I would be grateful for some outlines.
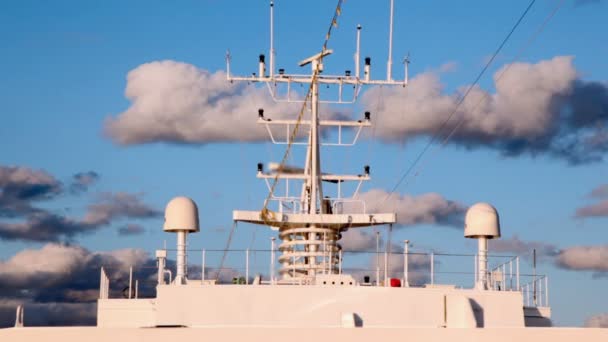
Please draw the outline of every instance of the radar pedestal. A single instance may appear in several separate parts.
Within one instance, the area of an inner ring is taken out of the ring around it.
[[[496,209],[491,205],[487,203],[476,203],[467,210],[465,217],[465,221],[464,234],[465,238],[472,238],[478,240],[477,272],[475,288],[484,290],[488,288],[488,239],[498,238],[501,236],[500,231],[499,215]]]
[[[176,273],[173,284],[187,284],[187,257],[186,250],[188,233],[192,233],[199,232],[199,226],[198,209],[196,203],[189,198],[180,196],[172,199],[167,205],[165,211],[165,222],[163,228],[164,232],[173,232],[177,234],[177,246],[176,269]]]

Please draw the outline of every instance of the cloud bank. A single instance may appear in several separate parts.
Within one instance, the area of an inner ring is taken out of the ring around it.
[[[140,281],[140,294],[144,296],[153,294],[155,275],[154,262],[145,251],[137,249],[126,249],[103,252],[92,252],[80,246],[50,243],[38,249],[26,249],[16,254],[6,261],[0,261],[0,305],[0,327],[13,325],[16,306],[23,303],[25,307],[25,324],[30,325],[60,325],[95,324],[95,301],[98,296],[100,267],[104,265],[111,281],[112,296],[122,296],[120,292],[128,283],[129,267],[134,267],[134,277]]]
[[[560,253],[559,248],[554,244],[536,241],[527,241],[521,240],[516,234],[513,237],[496,239],[489,240],[489,249],[491,253],[512,253],[526,258],[531,260],[533,253],[534,248],[535,250],[539,261],[551,260]]]
[[[371,213],[396,212],[397,216],[397,224],[401,226],[406,226],[418,224],[432,224],[445,225],[459,227],[463,227],[463,216],[466,210],[465,206],[457,202],[446,199],[438,193],[429,193],[416,196],[406,195],[402,195],[394,193],[389,195],[386,191],[378,189],[373,189],[367,192],[360,193],[357,198],[364,201],[366,206],[366,212]],[[356,203],[348,204],[344,203],[344,212],[356,212],[362,210],[361,204]]]
[[[220,71],[212,73],[189,64],[168,60],[143,64],[128,73],[125,95],[132,102],[128,109],[114,117],[107,118],[103,130],[116,144],[127,145],[160,142],[187,144],[197,144],[213,142],[254,141],[268,140],[266,129],[256,124],[258,108],[264,108],[267,117],[280,118],[291,116],[299,109],[299,105],[280,103],[276,103],[270,98],[266,89],[238,83],[233,84],[227,81],[225,72]]]
[[[72,178],[70,185],[66,190],[60,181],[53,176],[44,171],[17,166],[0,166],[0,220],[0,239],[9,240],[38,241],[66,241],[79,234],[90,233],[102,227],[110,225],[114,220],[129,219],[142,219],[153,218],[161,216],[161,212],[144,203],[139,195],[122,192],[98,194],[93,202],[89,205],[83,218],[74,218],[55,213],[51,210],[38,207],[39,202],[51,200],[68,193],[77,193],[85,191],[99,179],[99,175],[93,171],[77,173]],[[129,232],[134,233],[132,226]]]
[[[75,194],[76,194],[88,191],[89,187],[98,181],[100,177],[99,174],[93,171],[89,171],[87,172],[80,172],[73,175],[71,180],[70,191]]]
[[[594,328],[608,328],[608,313],[602,313],[604,314],[600,314],[592,316],[586,319],[584,325],[585,327]]]
[[[600,245],[598,246],[577,246],[563,249],[557,256],[556,261],[556,265],[565,269],[580,271],[593,271],[599,273],[603,273],[608,272],[608,245]]]
[[[603,184],[592,190],[588,197],[595,199],[599,199],[599,202],[578,208],[575,213],[575,217],[579,218],[598,217],[608,217],[608,184]]]
[[[570,56],[560,56],[536,63],[515,63],[503,66],[494,76],[494,94],[475,87],[440,135],[445,136],[462,120],[450,142],[468,148],[488,147],[496,149],[506,156],[546,155],[565,160],[574,165],[602,160],[608,148],[608,87],[605,83],[585,81],[580,78]],[[299,107],[273,102],[265,89],[241,84],[232,84],[226,80],[226,74],[220,71],[212,73],[189,64],[168,60],[140,65],[128,74],[125,94],[132,104],[123,112],[106,119],[103,130],[116,144],[127,145],[160,142],[187,144],[200,144],[214,142],[257,141],[268,139],[265,130],[255,125],[257,108],[265,108],[268,117],[280,118],[293,117]],[[372,88],[362,94],[361,101],[364,107],[379,109],[375,136],[385,141],[401,143],[419,137],[433,135],[456,108],[460,95],[466,87],[453,94],[444,93],[438,72],[432,71],[414,77],[407,88]],[[338,113],[328,108],[329,117],[341,117]],[[499,75],[508,67],[508,71],[498,82]]]
[[[26,216],[24,221],[16,222],[0,222],[0,239],[11,240],[40,241],[56,241],[68,240],[79,234],[84,234],[93,232],[112,223],[113,220],[122,219],[143,219],[159,217],[162,213],[142,202],[140,196],[121,192],[119,193],[104,193],[95,202],[88,206],[87,211],[84,218],[78,219],[68,217],[40,209]]]
[[[34,170],[26,167],[10,166],[0,166],[0,217],[14,217],[40,211],[32,206],[32,202],[51,199],[62,193],[63,190],[61,182],[51,175],[44,171],[40,170]]]
[[[502,155],[512,157],[526,154],[536,156],[542,154],[565,160],[572,164],[600,161],[608,149],[608,87],[603,83],[582,81],[579,77],[570,57],[561,56],[533,64],[529,63],[517,63],[506,65],[494,75],[496,93],[489,93],[476,86],[440,134],[441,138],[445,137],[462,121],[449,142],[468,148],[489,147],[500,151]],[[382,106],[375,116],[379,118],[375,135],[388,142],[402,142],[424,136],[431,136],[437,132],[457,106],[460,95],[467,87],[462,87],[457,94],[445,94],[437,74],[428,71],[411,79],[409,87],[383,89],[373,88],[362,95],[362,103],[369,108],[374,108],[380,97]],[[498,77],[505,68],[510,68],[498,82]]]

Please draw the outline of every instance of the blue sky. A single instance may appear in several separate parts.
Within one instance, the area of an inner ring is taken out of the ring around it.
[[[254,178],[256,162],[278,161],[283,150],[267,143],[211,142],[196,144],[148,143],[122,146],[103,133],[106,121],[126,111],[132,103],[124,96],[128,73],[144,63],[166,60],[183,62],[211,72],[225,69],[224,53],[232,51],[232,72],[245,75],[257,69],[257,55],[268,51],[268,9],[266,1],[111,1],[99,2],[59,1],[51,3],[36,1],[3,2],[0,6],[0,99],[2,103],[0,133],[0,166],[20,166],[49,173],[67,185],[74,173],[92,170],[101,176],[84,195],[64,194],[40,205],[55,213],[82,217],[88,204],[101,192],[125,192],[137,194],[150,206],[161,210],[171,197],[184,194],[198,201],[203,230],[191,239],[193,247],[223,247],[228,229],[233,209],[259,209],[266,194],[263,182]],[[451,143],[444,148],[433,147],[423,160],[418,177],[409,177],[398,193],[416,195],[434,192],[466,206],[483,200],[496,205],[501,215],[504,238],[516,235],[527,241],[539,241],[562,248],[578,245],[606,245],[608,217],[574,218],[576,209],[595,202],[587,194],[608,180],[605,160],[574,165],[545,153],[505,157],[497,149],[476,145],[470,149]],[[394,76],[402,75],[401,59],[409,52],[412,60],[410,76],[436,71],[447,94],[471,83],[529,1],[492,2],[472,0],[465,2],[397,1],[395,13]],[[566,1],[538,38],[524,52],[518,62],[536,63],[559,56],[571,56],[580,81],[607,82],[606,3]],[[326,69],[340,73],[346,68],[351,70],[356,24],[363,25],[362,56],[372,56],[372,74],[383,79],[387,52],[388,5],[351,0],[344,4],[343,13],[329,45],[336,52],[326,61]],[[276,33],[277,67],[297,72],[296,62],[319,51],[334,5],[333,1],[277,1],[276,6]],[[363,164],[371,164],[373,180],[364,189],[391,189],[429,138],[421,135],[401,144],[366,138],[350,151],[328,150],[326,161],[329,168],[343,172],[359,172]],[[587,316],[608,311],[608,298],[602,294],[608,278],[591,276],[593,272],[566,270],[545,262],[541,271],[550,274],[555,322],[566,325],[580,325]],[[93,251],[136,247],[151,251],[161,246],[164,238],[172,245],[174,237],[161,234],[162,217],[136,221],[147,229],[143,235],[119,236],[116,230],[125,224],[124,218],[92,234],[76,235],[72,242]],[[448,252],[474,252],[474,245],[464,240],[461,229],[423,224],[396,230],[394,240],[410,239],[417,246]],[[479,84],[488,91],[494,92],[493,73],[514,58],[559,1],[539,0]],[[39,248],[43,242],[0,240],[0,258],[5,260],[24,248]],[[235,247],[248,246],[253,228],[244,225],[234,242]],[[257,247],[265,248],[272,233],[262,228],[256,230]],[[442,65],[453,64],[449,71],[438,72]],[[251,106],[251,116],[255,117],[257,107]]]

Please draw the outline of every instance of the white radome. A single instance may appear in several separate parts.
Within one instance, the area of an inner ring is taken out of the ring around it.
[[[199,224],[198,209],[196,204],[191,198],[180,196],[172,199],[167,205],[165,211],[165,220],[163,228],[164,232],[175,232],[180,231],[199,232]]]
[[[499,217],[497,210],[491,205],[487,203],[478,203],[471,206],[467,211],[465,217],[465,221],[464,236],[467,238],[471,238],[484,237],[492,239],[501,237]]]

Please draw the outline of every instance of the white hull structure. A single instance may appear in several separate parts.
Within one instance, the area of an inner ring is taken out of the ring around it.
[[[265,55],[260,56],[258,73],[248,77],[231,76],[228,57],[228,80],[266,83],[273,99],[301,103],[301,112],[293,120],[273,120],[264,116],[263,108],[258,111],[258,123],[266,127],[273,142],[287,145],[286,156],[267,173],[259,163],[257,176],[268,183],[269,194],[261,211],[233,211],[233,221],[265,226],[277,231],[278,243],[272,238],[268,274],[260,275],[250,274],[249,249],[246,253],[243,277],[235,278],[233,284],[220,284],[219,270],[214,278],[207,275],[204,249],[201,280],[188,277],[187,235],[199,231],[198,207],[190,198],[178,197],[168,203],[165,213],[164,231],[177,235],[176,266],[172,271],[166,266],[167,250],[157,250],[158,272],[155,298],[138,298],[138,286],[131,280],[125,298],[110,298],[110,280],[102,268],[96,327],[23,327],[23,311],[18,309],[16,327],[0,330],[0,341],[163,341],[396,341],[490,341],[494,342],[551,341],[608,342],[608,329],[554,328],[551,324],[547,278],[534,273],[532,286],[520,284],[519,259],[489,268],[487,240],[501,237],[498,211],[487,203],[478,203],[468,210],[465,218],[464,237],[478,240],[479,250],[475,257],[475,271],[468,288],[434,283],[434,258],[430,258],[431,277],[426,284],[410,285],[408,241],[399,256],[403,258],[403,271],[389,275],[388,261],[393,252],[376,250],[377,264],[384,255],[384,273],[377,267],[375,275],[348,274],[343,268],[344,253],[340,244],[342,233],[348,230],[397,223],[397,214],[368,212],[357,196],[361,183],[370,179],[370,168],[366,165],[360,175],[337,175],[321,172],[321,146],[350,146],[355,143],[361,130],[372,125],[368,111],[357,121],[319,120],[320,103],[336,105],[355,102],[361,87],[369,85],[396,86],[408,91],[407,60],[404,80],[397,81],[392,79],[392,4],[391,0],[389,54],[386,80],[371,80],[371,60],[366,57],[364,68],[360,72],[359,49],[361,26],[357,27],[357,49],[355,55],[355,72],[334,76],[323,73],[323,60],[333,52],[326,47],[332,30],[331,25],[320,53],[300,62],[300,66],[311,65],[312,75],[286,74],[282,68],[275,72],[272,41],[273,3],[270,4],[271,26],[270,69],[266,70]],[[298,144],[306,147],[306,156],[302,166],[286,166],[290,149]],[[337,143],[323,141],[320,128],[334,127],[338,137]],[[291,96],[289,90],[299,84],[308,87],[307,96]],[[320,98],[320,85],[334,88],[335,99]],[[282,189],[301,190],[297,195],[275,193],[277,182],[286,182]],[[286,126],[288,134],[282,142],[272,134],[277,126]],[[354,182],[354,194],[344,197],[345,182]],[[334,183],[338,189],[331,194],[323,187],[324,182]],[[343,100],[343,91],[354,88],[352,99]],[[276,85],[284,85],[288,90],[282,100]],[[336,22],[341,6],[339,1],[332,22]]]
[[[5,329],[0,334],[3,341],[60,341],[64,342],[127,341],[137,342],[195,341],[356,341],[380,341],[391,340],[395,341],[456,342],[486,341],[499,342],[549,341],[554,342],[569,342],[573,341],[600,342],[608,340],[608,329],[594,328],[505,328],[459,329],[414,328],[392,327],[357,329],[349,329],[326,327],[301,328],[297,327],[221,327],[144,329],[122,328],[69,327],[55,328],[40,327],[23,329]]]

